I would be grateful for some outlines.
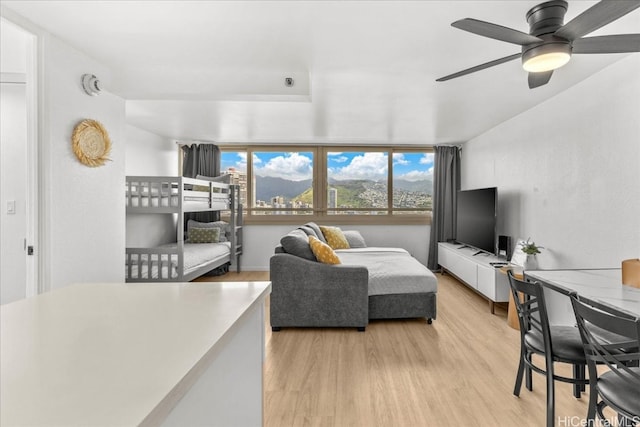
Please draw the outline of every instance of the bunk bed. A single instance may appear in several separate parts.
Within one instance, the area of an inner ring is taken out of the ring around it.
[[[230,267],[240,271],[240,256],[242,252],[242,207],[239,196],[239,186],[236,185],[178,176],[126,176],[126,214],[172,214],[177,216],[176,233],[176,242],[155,247],[126,247],[125,282],[183,282],[190,281],[228,263]],[[190,243],[185,232],[185,212],[230,211],[229,222],[220,221],[202,225],[206,227],[218,225],[221,239],[216,243]]]

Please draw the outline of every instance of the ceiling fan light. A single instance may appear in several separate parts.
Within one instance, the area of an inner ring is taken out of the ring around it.
[[[524,69],[529,72],[544,72],[557,69],[569,62],[570,58],[569,54],[562,52],[554,52],[536,56],[531,58],[522,65]]]
[[[557,69],[568,63],[571,57],[571,46],[567,43],[551,43],[538,46],[525,51],[522,56],[523,66],[524,69],[529,72],[544,72]]]

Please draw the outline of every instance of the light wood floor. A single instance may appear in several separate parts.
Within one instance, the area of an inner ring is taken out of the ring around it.
[[[506,325],[506,311],[498,307],[492,316],[486,301],[450,276],[437,274],[439,283],[437,319],[429,326],[424,319],[377,321],[371,322],[364,333],[351,329],[285,329],[276,333],[271,333],[267,308],[266,354],[264,384],[265,426],[435,426],[543,426],[545,421],[545,378],[534,373],[534,391],[530,392],[523,386],[519,399],[512,394],[519,353],[519,333]],[[556,424],[562,426],[582,425],[588,400],[587,393],[580,399],[573,398],[570,385],[556,382]],[[267,272],[250,272],[203,279],[208,280],[268,280]],[[560,373],[570,375],[570,370],[559,364]]]

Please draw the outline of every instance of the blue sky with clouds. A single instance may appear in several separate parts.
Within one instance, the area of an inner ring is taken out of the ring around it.
[[[327,164],[329,176],[338,179],[362,179],[377,180],[386,178],[388,165],[387,153],[379,152],[328,152]],[[310,179],[312,175],[313,157],[311,152],[260,152],[254,154],[253,162],[255,174],[262,176],[274,176],[294,180]],[[394,178],[400,178],[412,181],[424,179],[433,179],[433,153],[394,153],[393,158]],[[234,166],[238,170],[246,171],[246,152],[223,152],[221,159],[222,171]]]

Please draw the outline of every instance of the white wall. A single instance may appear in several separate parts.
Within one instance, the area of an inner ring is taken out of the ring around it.
[[[499,194],[499,233],[524,238],[530,237],[545,248],[539,259],[540,268],[620,267],[621,260],[640,257],[640,55],[631,55],[562,93],[474,139],[465,144],[462,153],[462,189],[497,186]]]
[[[47,36],[44,45],[44,70],[45,74],[42,147],[44,195],[43,219],[46,247],[45,272],[44,283],[45,289],[54,289],[78,282],[124,282],[125,215],[124,210],[125,103],[123,99],[108,92],[110,70],[91,58],[52,36]],[[104,125],[110,136],[112,144],[111,161],[102,167],[90,168],[80,163],[72,152],[71,137],[75,124],[86,118],[95,119]],[[92,97],[85,94],[81,86],[81,76],[85,73],[96,74],[101,81],[106,82],[106,90],[98,96]]]
[[[375,226],[337,225],[344,230],[356,229],[361,232],[368,246],[401,247],[409,251],[417,260],[426,265],[428,256],[428,245],[430,233],[430,227],[426,225],[414,226],[399,226],[395,225]],[[255,225],[251,226],[244,226],[243,254],[241,258],[241,269],[249,271],[268,271],[270,258],[274,252],[274,247],[278,245],[281,237],[296,227],[296,225]]]
[[[167,176],[178,176],[178,149],[175,141],[127,124],[126,128],[125,171],[126,175]],[[174,215],[135,214],[126,214],[126,247],[152,247],[167,243],[176,241],[176,219]]]
[[[178,172],[178,150],[177,145],[174,140],[149,132],[131,125],[126,125],[126,132],[125,155],[125,175],[169,176],[175,176]]]

